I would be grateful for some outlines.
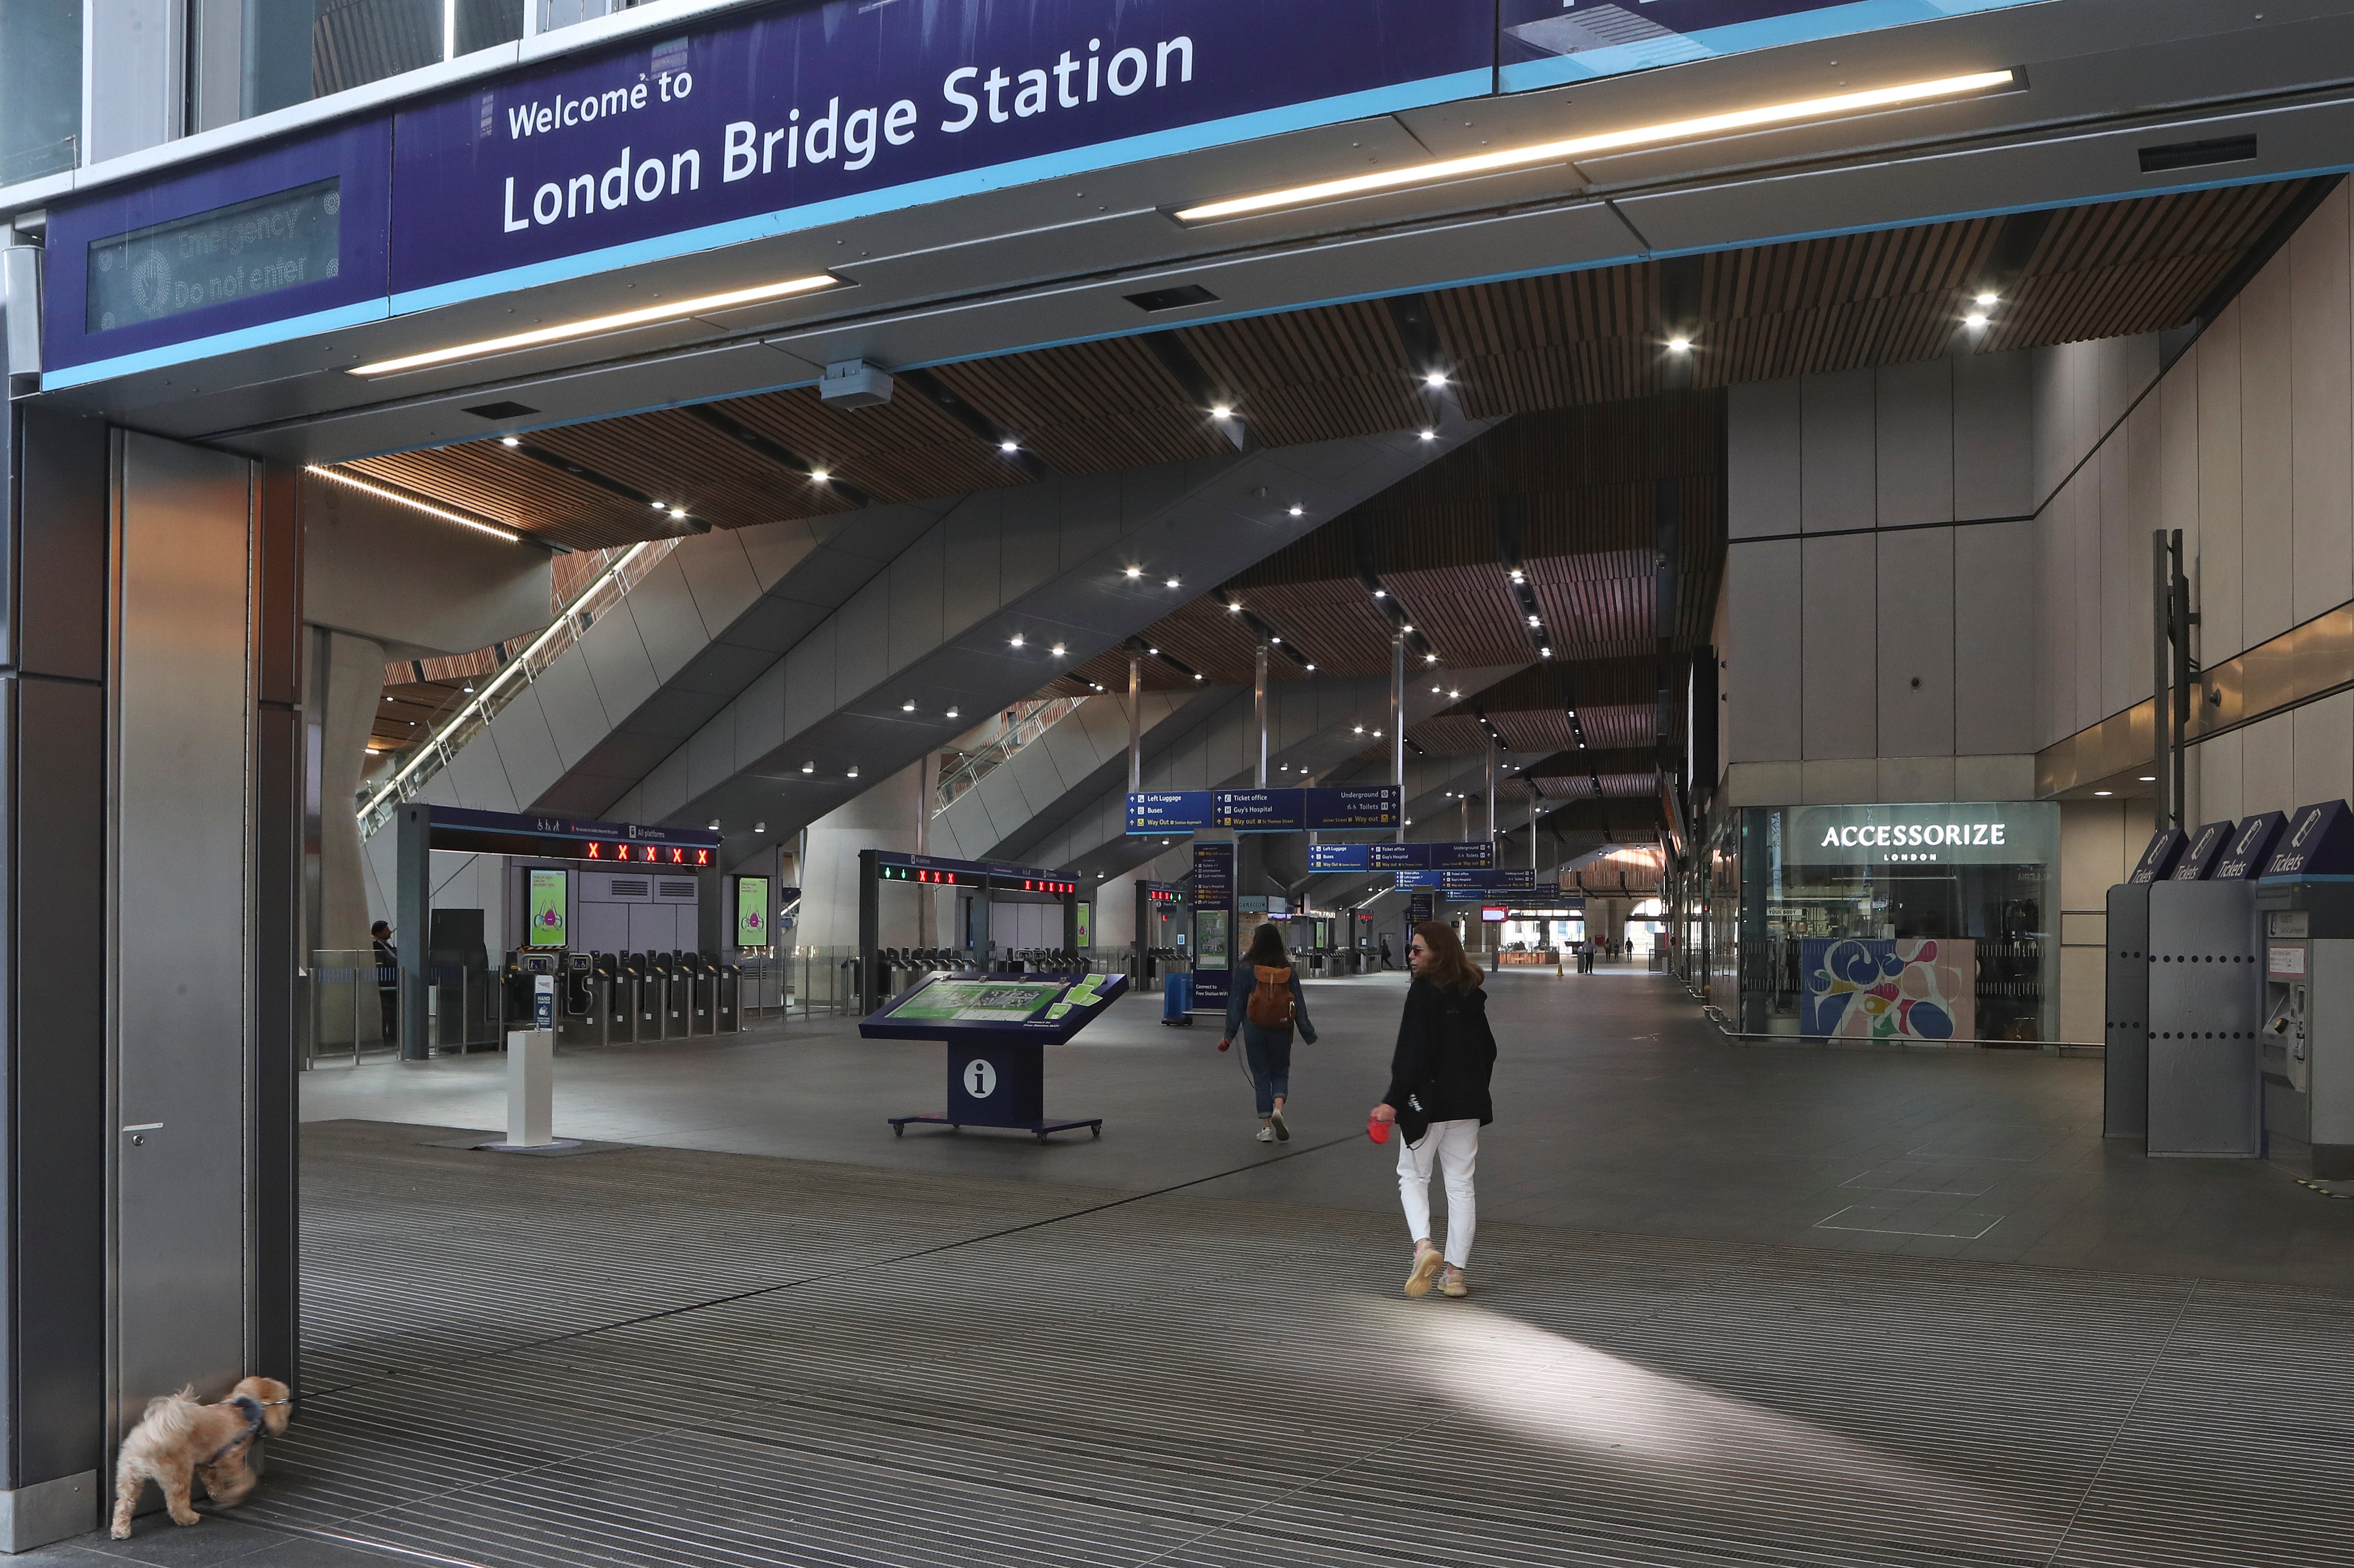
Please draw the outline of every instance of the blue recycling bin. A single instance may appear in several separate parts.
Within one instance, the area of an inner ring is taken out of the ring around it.
[[[1167,1026],[1190,1026],[1192,1022],[1190,1014],[1193,991],[1193,976],[1189,972],[1172,972],[1166,975],[1163,994],[1162,1023]]]

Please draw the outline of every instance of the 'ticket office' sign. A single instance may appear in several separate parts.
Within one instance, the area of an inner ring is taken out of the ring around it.
[[[481,294],[484,273],[509,286],[791,230],[880,210],[1490,90],[1494,18],[1488,5],[1391,0],[832,0],[525,71],[398,116],[395,135],[393,291],[398,311]],[[1073,217],[1117,205],[1108,191]]]

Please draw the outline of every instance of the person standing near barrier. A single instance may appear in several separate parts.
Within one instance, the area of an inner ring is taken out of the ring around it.
[[[1387,938],[1384,934],[1379,940],[1379,957],[1381,969],[1385,971],[1395,969],[1391,947]]]
[[[1397,1169],[1402,1202],[1415,1249],[1405,1294],[1417,1298],[1430,1290],[1435,1276],[1441,1293],[1457,1298],[1469,1294],[1466,1270],[1476,1227],[1475,1174],[1479,1128],[1493,1120],[1490,1085],[1497,1047],[1485,1014],[1484,976],[1467,958],[1452,928],[1426,921],[1417,925],[1407,955],[1412,975],[1384,1100],[1371,1112],[1375,1123],[1395,1122],[1400,1139]],[[1444,1176],[1448,1206],[1445,1251],[1433,1246],[1428,1188],[1435,1169]]]
[[[1288,1140],[1291,1135],[1284,1115],[1295,1030],[1312,1045],[1318,1035],[1307,1014],[1300,983],[1278,927],[1268,922],[1257,927],[1244,965],[1235,971],[1228,1000],[1225,1026],[1218,1049],[1225,1051],[1239,1030],[1254,1086],[1257,1111],[1263,1124],[1256,1138],[1262,1142]]]
[[[392,938],[392,928],[387,922],[378,920],[372,925],[370,932],[376,976],[378,984],[383,1035],[385,1041],[397,1043],[398,1036],[398,951]]]

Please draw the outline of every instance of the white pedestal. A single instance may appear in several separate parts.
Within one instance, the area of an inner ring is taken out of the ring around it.
[[[546,1030],[509,1031],[506,1055],[506,1146],[511,1149],[540,1148],[552,1144],[552,1111],[554,1031]]]

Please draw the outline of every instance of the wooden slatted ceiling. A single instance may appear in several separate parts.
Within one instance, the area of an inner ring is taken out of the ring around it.
[[[697,522],[722,528],[735,528],[854,508],[840,493],[769,461],[719,430],[680,410],[664,410],[535,432],[529,441],[690,514]]]
[[[1235,401],[1258,439],[1273,446],[1421,428],[1431,421],[1431,404],[1416,378],[1388,309],[1379,302],[1355,302],[1183,328],[1179,333],[1185,344]]]
[[[1755,248],[1701,258],[1694,352],[1680,366],[1664,352],[1659,263],[1647,262],[1466,287],[1430,295],[1431,313],[1466,411],[1481,418],[1648,398],[1684,375],[1696,388],[1929,358],[1949,350],[1969,291],[1982,282],[2002,220],[1984,218]],[[1978,347],[1991,352],[2177,326],[2306,186],[2296,181],[2126,200],[2056,213]],[[1180,342],[1231,395],[1257,439],[1274,445],[1419,427],[1430,407],[1386,306],[1363,302],[1177,329]],[[945,382],[1061,471],[1083,472],[1216,453],[1223,439],[1145,345],[1119,340],[1034,351],[936,370]],[[1020,482],[1023,472],[927,400],[905,393],[885,407],[843,413],[805,388],[727,401],[724,411],[880,499],[922,498]],[[354,464],[444,501],[576,546],[627,542],[663,532],[622,503],[545,472],[524,475],[470,444]],[[710,520],[724,527],[835,509],[840,501],[685,442],[675,417],[639,414],[546,435],[549,445],[606,455],[649,493],[707,493]],[[1564,461],[1605,467],[1618,445],[1606,440],[1566,449]],[[1459,504],[1437,533],[1480,534],[1479,507]],[[1420,530],[1401,546],[1400,567],[1458,564],[1413,559],[1432,534]]]
[[[959,395],[991,415],[1059,472],[1087,472],[1227,453],[1233,447],[1203,409],[1196,408],[1156,356],[1137,339],[1113,339],[940,366],[935,373]]]
[[[665,516],[650,524],[651,511],[519,455],[491,440],[354,461],[345,466],[476,515],[578,548],[629,544],[663,535],[673,526]]]
[[[811,463],[821,465],[882,502],[924,499],[1028,482],[1025,473],[929,400],[906,391],[875,407],[848,411],[826,405],[814,388],[801,387],[728,400],[719,405],[720,411]]]

